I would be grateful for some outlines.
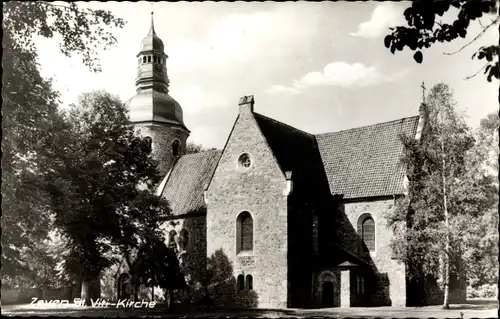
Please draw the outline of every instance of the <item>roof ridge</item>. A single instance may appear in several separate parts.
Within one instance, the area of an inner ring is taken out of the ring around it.
[[[314,133],[315,138],[316,136],[325,135],[349,131],[371,127],[380,126],[390,124],[394,122],[402,121],[407,119],[411,119],[419,117],[419,115],[415,115],[415,116],[404,117],[397,119],[384,122],[355,127],[352,128],[335,131],[321,133],[315,134]]]
[[[290,125],[277,120],[266,116],[259,113],[254,112],[254,114],[259,116],[265,119],[269,120],[278,124],[281,125],[285,126],[300,133],[304,134],[310,137],[314,138],[314,135],[310,133],[304,131],[294,127]]]

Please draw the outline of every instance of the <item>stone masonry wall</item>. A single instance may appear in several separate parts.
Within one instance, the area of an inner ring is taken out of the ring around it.
[[[406,286],[405,267],[403,264],[392,258],[392,253],[390,247],[390,242],[393,235],[392,231],[387,226],[384,214],[394,208],[394,200],[388,199],[345,204],[345,213],[354,229],[357,229],[358,218],[365,213],[370,213],[375,223],[375,251],[368,254],[359,252],[360,257],[364,254],[367,259],[371,259],[372,264],[375,266],[378,275],[373,284],[376,288],[370,297],[371,301],[381,304],[389,304],[393,306],[405,306],[406,302]]]
[[[171,126],[167,124],[140,123],[135,125],[135,131],[144,137],[149,136],[152,138],[152,149],[153,156],[159,163],[159,169],[162,176],[166,175],[172,166],[176,158],[173,155],[172,145],[176,139],[180,141],[180,154],[185,154],[186,146],[186,141],[188,137],[188,132],[180,128]]]
[[[271,307],[287,307],[287,199],[285,194],[286,180],[262,135],[249,109],[242,109],[217,168],[207,193],[207,250],[209,257],[216,252],[226,255],[230,262],[234,276],[251,274],[253,278],[253,293],[250,297],[258,299],[247,303],[260,308]],[[253,218],[253,252],[236,254],[236,217],[243,211],[249,211]],[[238,166],[238,159],[242,153],[248,153],[253,164],[247,169]]]

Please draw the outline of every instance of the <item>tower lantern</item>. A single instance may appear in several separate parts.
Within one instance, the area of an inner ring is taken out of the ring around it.
[[[126,102],[130,119],[138,134],[152,138],[153,155],[159,162],[159,169],[162,174],[167,174],[174,163],[175,159],[185,153],[187,139],[190,132],[183,122],[183,112],[179,103],[169,95],[169,86],[170,82],[167,73],[167,54],[165,54],[163,41],[156,34],[152,12],[149,32],[141,42],[140,50],[137,56],[137,76],[135,81],[136,89],[136,95]]]

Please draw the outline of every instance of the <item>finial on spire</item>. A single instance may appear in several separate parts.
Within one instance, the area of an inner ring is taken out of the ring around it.
[[[154,26],[154,18],[153,20],[154,11],[151,11],[151,30],[153,34],[155,33]]]

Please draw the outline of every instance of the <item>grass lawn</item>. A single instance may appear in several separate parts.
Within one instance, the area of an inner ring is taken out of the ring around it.
[[[199,317],[237,316],[268,318],[291,317],[310,317],[315,316],[340,318],[345,317],[366,317],[405,318],[409,317],[418,318],[498,318],[498,300],[471,300],[464,304],[456,304],[450,305],[451,309],[444,310],[439,306],[413,307],[368,307],[316,309],[255,309],[233,310],[202,309],[198,308],[190,311],[175,311],[167,312],[164,306],[160,304],[151,309],[116,308],[113,304],[107,307],[84,307],[73,304],[63,305],[3,305],[1,311],[3,316],[69,316],[116,317],[127,317],[131,316],[138,317],[152,316],[157,317],[176,317],[180,316],[192,318]]]

